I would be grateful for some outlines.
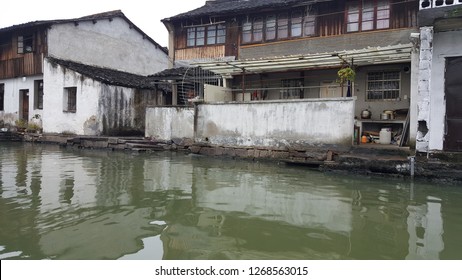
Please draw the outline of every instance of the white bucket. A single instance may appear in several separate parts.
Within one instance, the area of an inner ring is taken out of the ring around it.
[[[391,130],[388,128],[382,128],[379,134],[379,143],[382,144],[390,144],[391,142]]]

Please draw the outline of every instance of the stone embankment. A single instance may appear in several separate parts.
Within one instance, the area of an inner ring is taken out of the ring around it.
[[[54,134],[19,134],[1,132],[0,140],[9,141],[21,141],[57,144],[64,147],[92,149],[105,149],[123,151],[147,152],[168,151],[180,151],[208,156],[219,157],[237,158],[256,161],[274,161],[281,162],[291,165],[299,165],[328,172],[340,172],[389,177],[394,177],[426,179],[436,182],[462,184],[462,153],[419,154],[413,155],[410,150],[390,148],[386,149],[381,146],[326,147],[313,149],[273,149],[253,147],[234,147],[214,146],[204,143],[196,143],[191,139],[175,139],[171,141],[159,141],[142,137],[108,137],[100,136],[96,137]]]

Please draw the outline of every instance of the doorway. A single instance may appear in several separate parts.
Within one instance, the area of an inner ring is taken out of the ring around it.
[[[24,90],[20,90],[20,97],[19,95],[20,101],[20,113],[19,117],[20,119],[26,121],[24,122],[28,122],[29,116],[29,90],[27,89],[22,89]]]
[[[462,57],[446,58],[445,85],[446,109],[446,122],[444,144],[444,151],[462,151],[462,110],[459,108],[462,108],[462,81],[461,77],[462,69]]]

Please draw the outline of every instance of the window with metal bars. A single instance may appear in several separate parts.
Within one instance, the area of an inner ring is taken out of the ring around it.
[[[67,87],[65,88],[64,89],[63,104],[64,106],[63,111],[66,112],[75,113],[77,108],[77,87]]]
[[[394,100],[398,99],[400,96],[400,85],[401,81],[400,76],[400,71],[381,71],[379,72],[369,72],[367,75],[367,82],[366,99],[367,101]]]

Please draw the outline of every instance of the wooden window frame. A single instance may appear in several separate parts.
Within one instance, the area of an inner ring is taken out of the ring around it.
[[[203,26],[187,27],[186,34],[186,46],[190,48],[196,47],[200,47],[216,45],[224,45],[226,42],[226,26],[223,24],[212,24],[214,25]]]
[[[291,39],[316,36],[316,16],[313,14],[306,14],[300,11],[296,11],[289,13],[269,14],[265,16],[257,16],[252,18],[248,18],[242,22],[242,29],[241,40],[242,44],[249,44],[267,42],[290,40]]]
[[[378,30],[389,29],[391,25],[390,23],[391,19],[391,11],[392,9],[390,0],[375,0],[366,2],[363,0],[354,1],[348,2],[345,7],[345,32],[348,33],[369,31]]]
[[[63,108],[63,112],[70,113],[76,113],[77,109],[77,87],[65,87],[64,89]]]
[[[304,24],[303,19],[304,19],[304,15],[301,11],[296,11],[291,13],[290,22],[290,37],[293,38],[298,38],[303,36],[304,32],[303,28]]]
[[[34,51],[34,36],[31,34],[27,35],[21,35],[17,37],[17,53],[20,54],[33,53]]]

